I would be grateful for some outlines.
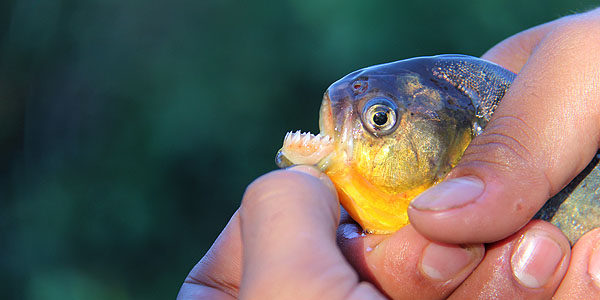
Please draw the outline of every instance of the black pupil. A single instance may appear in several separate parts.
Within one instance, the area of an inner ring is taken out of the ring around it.
[[[388,119],[387,113],[380,111],[378,112],[376,112],[373,116],[373,121],[376,125],[381,126],[385,125],[387,123]]]

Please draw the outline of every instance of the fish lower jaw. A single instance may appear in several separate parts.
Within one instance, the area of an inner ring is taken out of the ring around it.
[[[329,156],[334,152],[334,145],[333,140],[330,136],[318,134],[316,135],[306,132],[297,131],[295,132],[288,132],[285,137],[282,148],[278,152],[276,160],[277,165],[282,168],[288,167],[292,165],[314,165],[323,170],[327,168]]]

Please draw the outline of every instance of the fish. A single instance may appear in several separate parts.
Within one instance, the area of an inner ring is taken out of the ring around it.
[[[297,131],[287,133],[275,159],[277,166],[283,168],[295,165],[312,165],[326,173],[335,185],[341,205],[366,233],[389,234],[408,224],[407,209],[411,200],[425,190],[441,181],[459,161],[472,139],[483,132],[498,105],[517,75],[494,63],[473,56],[447,54],[412,58],[373,66],[355,71],[334,82],[324,94],[319,113],[319,134]],[[584,170],[560,192],[548,200],[534,217],[550,222],[560,228],[573,244],[586,232],[600,226],[600,151]]]

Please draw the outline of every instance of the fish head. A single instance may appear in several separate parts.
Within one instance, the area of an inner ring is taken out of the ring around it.
[[[349,214],[369,233],[390,233],[409,223],[406,211],[411,200],[423,191],[438,182],[457,164],[466,148],[476,133],[482,118],[477,114],[480,102],[477,92],[460,85],[461,81],[452,80],[447,74],[456,76],[457,72],[445,73],[443,67],[456,65],[435,57],[422,57],[368,67],[351,73],[331,85],[324,95],[320,111],[320,134],[316,136],[306,133],[289,133],[277,158],[289,158],[289,164],[315,164],[330,177],[337,189],[340,201]]]

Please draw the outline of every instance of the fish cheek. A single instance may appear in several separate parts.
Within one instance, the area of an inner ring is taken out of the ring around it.
[[[431,157],[433,160],[430,164],[432,169],[433,183],[440,181],[458,162],[462,156],[466,148],[472,139],[472,118],[468,113],[464,114],[451,113],[451,117],[442,117],[438,123],[431,127],[432,132],[430,135],[436,137],[430,141],[436,145],[429,145],[433,151]]]
[[[469,127],[453,119],[443,119],[413,118],[404,131],[404,136],[398,136],[396,144],[397,153],[405,153],[405,155],[399,155],[392,158],[396,163],[395,168],[398,175],[397,184],[399,189],[416,190],[429,187],[445,176],[457,163],[471,139],[471,132]]]
[[[432,184],[435,177],[429,162],[432,158],[431,149],[440,143],[430,143],[424,146],[420,141],[415,140],[415,136],[428,135],[424,133],[415,135],[414,128],[404,128],[391,135],[380,137],[374,137],[366,132],[359,142],[355,143],[354,159],[355,169],[369,184],[388,194],[394,195],[405,194]],[[425,147],[429,153],[423,154]]]
[[[446,135],[444,126],[438,121],[433,121],[426,119],[422,120],[413,121],[413,127],[409,137],[411,148],[417,160],[411,172],[414,186],[420,184],[429,186],[435,183],[441,168],[447,164],[445,160],[445,154],[450,138]]]

